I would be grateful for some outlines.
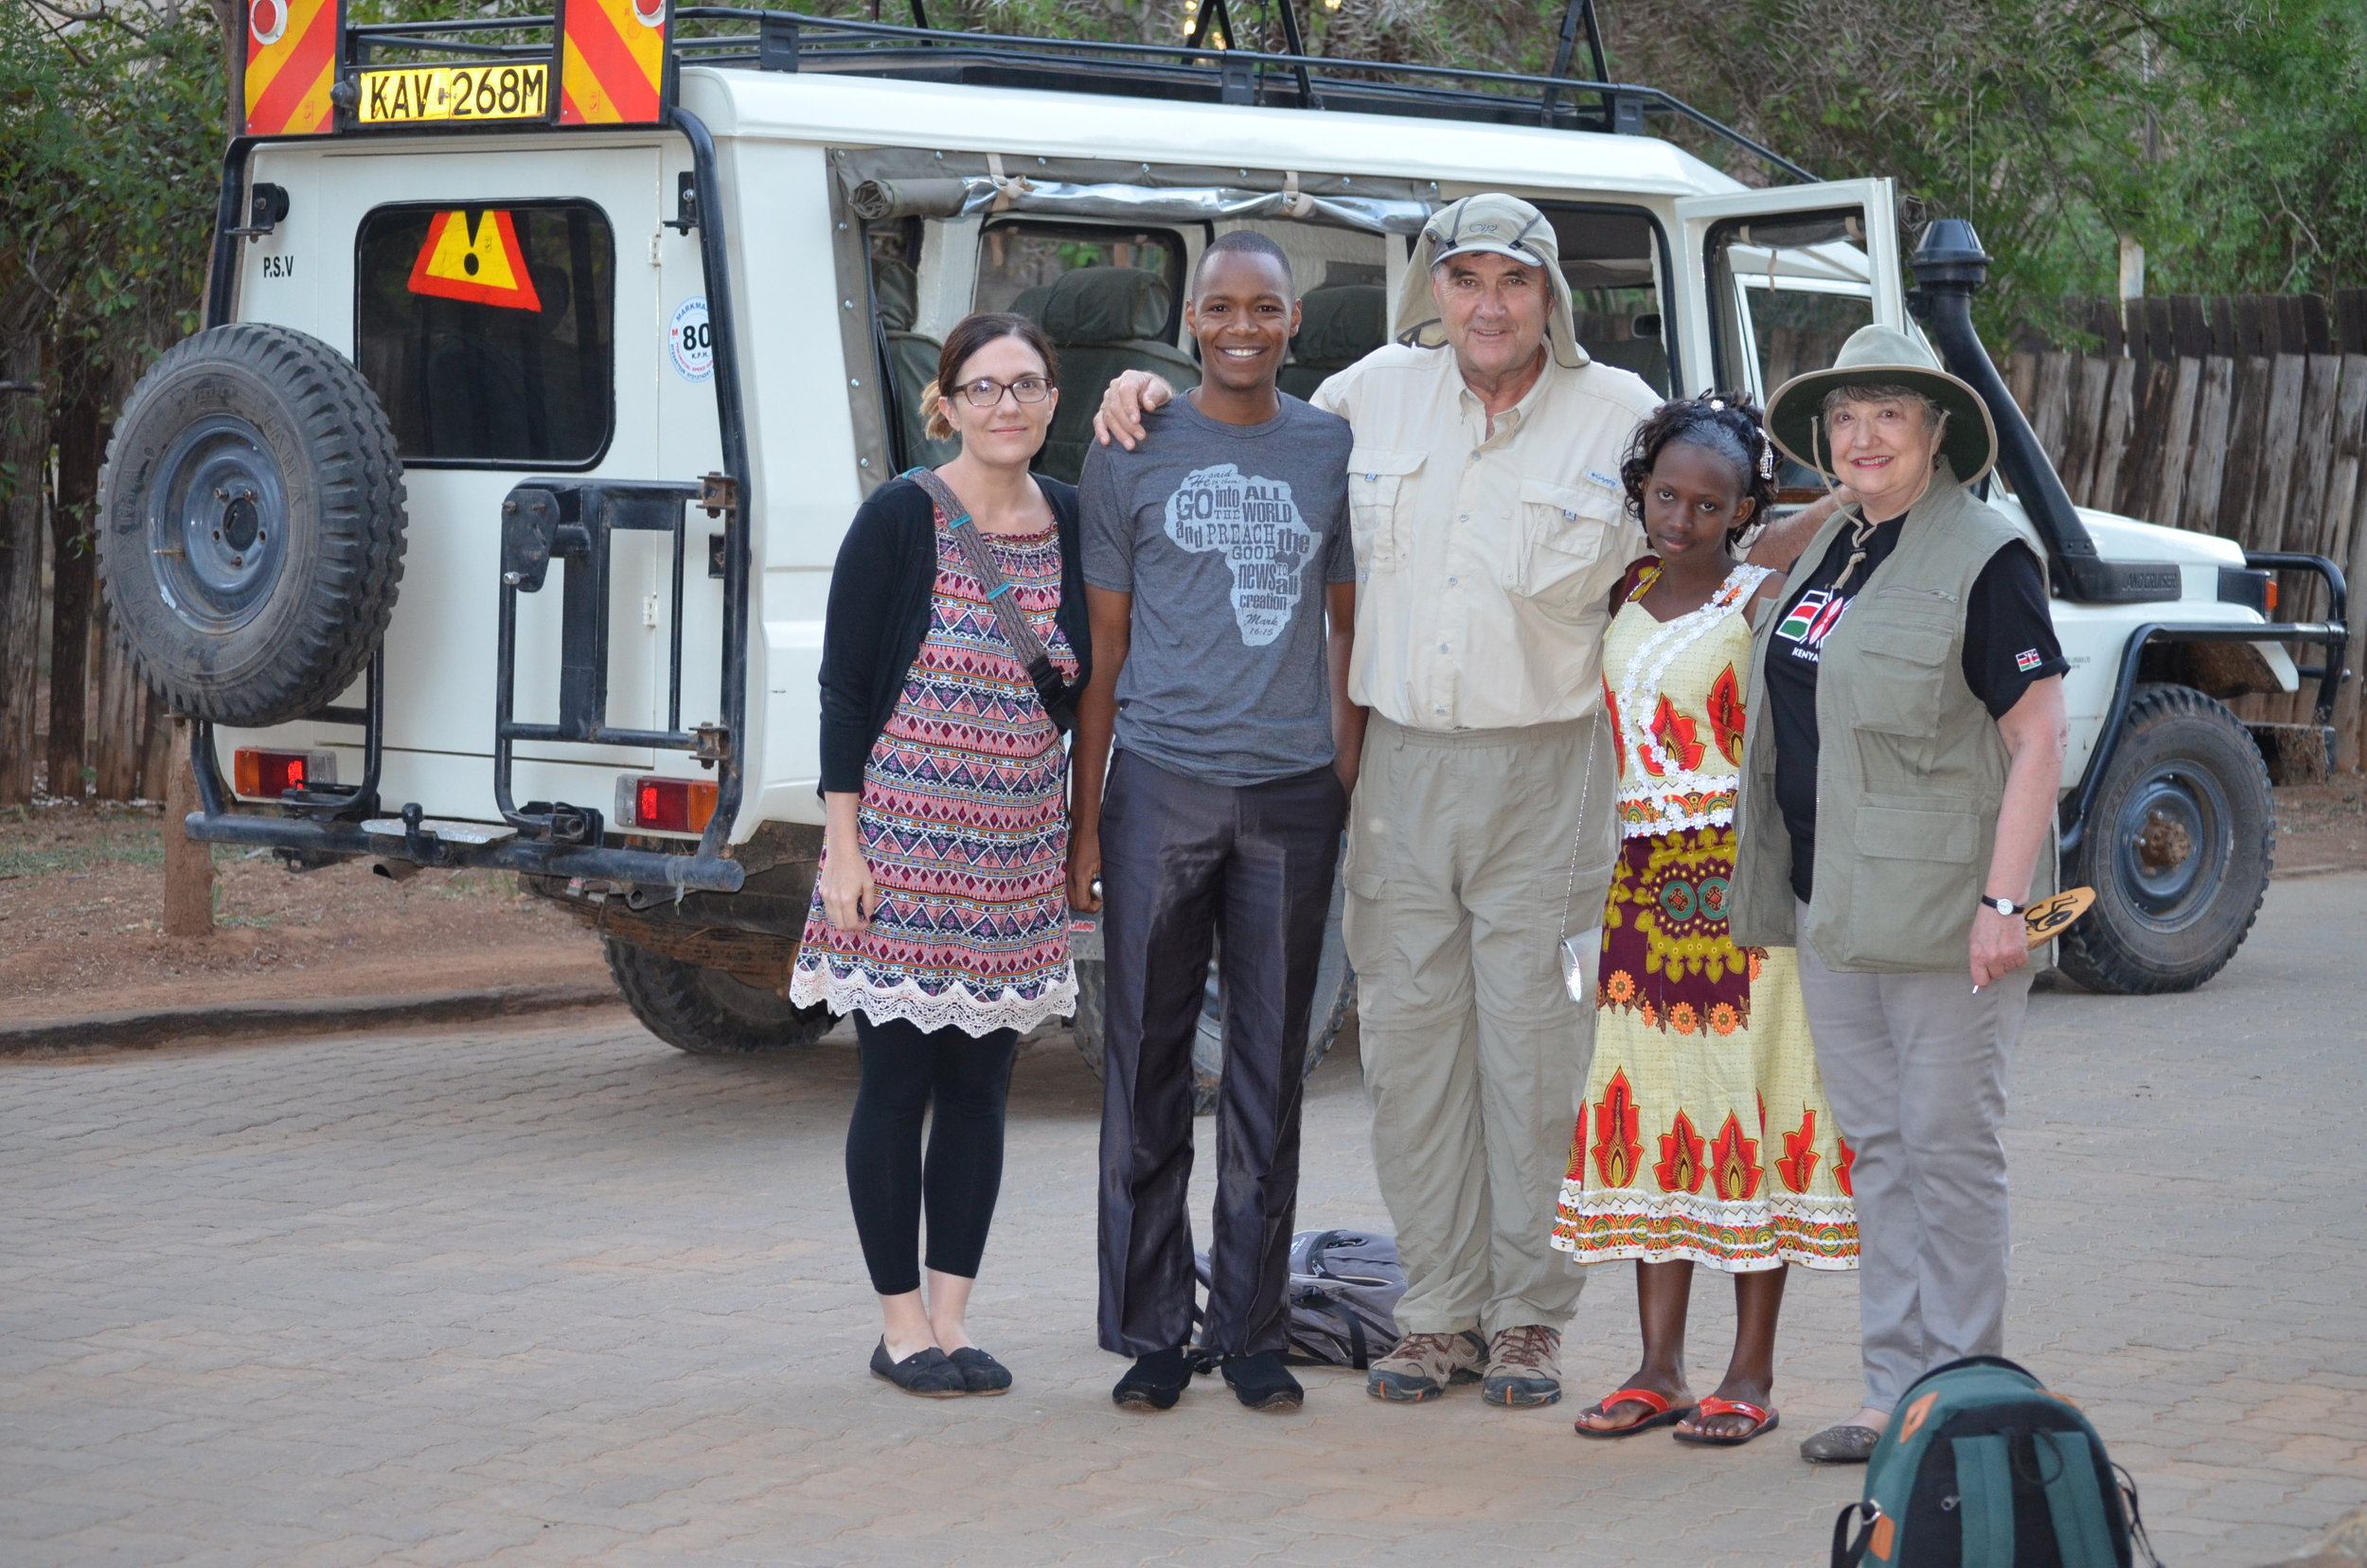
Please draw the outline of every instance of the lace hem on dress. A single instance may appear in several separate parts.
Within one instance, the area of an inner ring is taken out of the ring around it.
[[[1023,1034],[1052,1017],[1074,1015],[1077,991],[1073,964],[1063,966],[1058,980],[1030,995],[1019,988],[998,987],[985,995],[961,983],[933,993],[909,977],[887,986],[855,972],[842,973],[827,963],[798,965],[792,975],[787,998],[798,1007],[824,1002],[839,1017],[860,1009],[875,1023],[902,1018],[927,1033],[951,1025],[975,1037],[1006,1027]]]

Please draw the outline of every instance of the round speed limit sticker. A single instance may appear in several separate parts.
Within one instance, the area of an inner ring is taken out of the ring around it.
[[[668,346],[673,365],[683,379],[695,383],[707,381],[713,372],[713,347],[707,303],[703,296],[694,296],[684,301],[674,312],[668,330]]]

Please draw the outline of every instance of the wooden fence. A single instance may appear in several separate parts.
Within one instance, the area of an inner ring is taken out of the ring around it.
[[[2136,301],[2125,318],[2140,328],[2107,353],[2022,348],[2008,357],[2005,379],[2076,504],[2228,538],[2251,550],[2302,551],[2329,557],[2355,584],[2367,580],[2367,293],[2309,309],[2278,301],[2263,310],[2258,296],[2216,301]],[[2288,572],[2280,582],[2279,618],[2318,619],[2328,609],[2316,578]],[[2347,684],[2337,712],[2340,765],[2358,767],[2364,739],[2355,681]],[[2250,721],[2306,722],[2310,701],[2305,696],[2242,700],[2237,708]],[[2363,615],[2355,600],[2347,667],[2360,668]],[[2172,321],[2161,347],[2198,347],[2205,352],[2156,352],[2150,326],[2157,317]],[[2265,352],[2219,352],[2245,348],[2247,330]],[[2296,341],[2325,347],[2287,351],[2283,345]]]

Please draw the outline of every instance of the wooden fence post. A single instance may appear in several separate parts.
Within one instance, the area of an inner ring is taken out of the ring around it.
[[[204,936],[212,931],[213,871],[210,846],[190,841],[184,832],[184,818],[199,809],[199,798],[189,755],[190,720],[176,715],[169,723],[172,739],[167,769],[166,806],[162,832],[165,864],[164,923],[168,936]]]

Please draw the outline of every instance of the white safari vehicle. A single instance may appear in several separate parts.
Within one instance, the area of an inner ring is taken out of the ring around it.
[[[636,0],[569,0],[560,18],[337,28],[334,0],[251,0],[250,132],[228,149],[205,329],[167,354],[129,400],[105,473],[102,566],[116,618],[153,686],[195,724],[199,841],[271,846],[294,870],[364,856],[394,877],[423,867],[504,867],[602,934],[622,993],[657,1036],[690,1052],[758,1052],[810,1042],[828,1022],[782,1000],[821,846],[816,676],[831,563],[859,500],[902,469],[947,455],[923,436],[917,397],[947,329],[977,308],[1028,312],[1059,347],[1064,393],[1041,467],[1074,478],[1102,385],[1128,366],[1194,381],[1179,300],[1201,250],[1236,227],[1271,235],[1293,260],[1307,307],[1284,385],[1300,394],[1383,341],[1412,237],[1436,205],[1479,189],[1519,192],[1555,223],[1588,350],[1673,394],[1737,384],[1760,395],[1870,321],[1923,330],[1996,414],[2007,506],[2050,564],[2073,724],[2060,822],[2067,878],[2101,894],[2057,960],[2080,983],[2116,992],[2184,989],[2209,978],[2243,940],[2263,895],[2274,836],[2262,751],[2220,699],[2313,685],[2322,727],[2339,683],[2343,590],[2332,565],[2073,508],[1970,329],[1987,258],[1964,223],[1931,223],[1911,259],[1887,182],[1823,182],[1651,88],[1216,49],[1064,44]],[[1649,130],[1677,117],[1759,158],[1784,185],[1749,189]],[[2328,623],[2269,623],[2277,570],[2321,574],[2334,608]],[[1097,948],[1081,929],[1082,1045],[1097,1058]],[[1334,938],[1311,1064],[1350,1002]],[[283,59],[304,17],[322,15],[333,48]]]

